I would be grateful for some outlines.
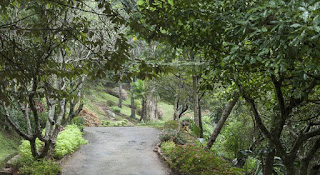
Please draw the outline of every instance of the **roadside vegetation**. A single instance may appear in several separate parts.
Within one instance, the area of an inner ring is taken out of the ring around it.
[[[31,162],[29,167],[49,167],[53,160],[73,151],[73,147],[69,149],[66,136],[62,141],[57,138],[69,124],[76,124],[82,131],[84,126],[98,127],[143,126],[151,126],[163,129],[160,139],[163,143],[164,153],[177,169],[182,172],[225,173],[259,174],[270,175],[312,175],[320,172],[320,29],[320,4],[318,0],[261,0],[257,1],[237,0],[223,0],[219,1],[205,0],[188,1],[184,0],[98,0],[94,1],[80,0],[7,0],[0,3],[0,127],[16,133],[28,148],[34,160],[41,160],[37,162]],[[8,139],[12,133],[2,133],[0,139],[4,141],[0,153],[5,157],[16,151],[15,139]],[[27,172],[37,168],[26,168],[20,168]],[[58,148],[58,142],[64,143],[64,148]],[[200,149],[198,158],[194,151]],[[14,144],[13,149],[5,149]],[[173,147],[175,152],[169,153]]]

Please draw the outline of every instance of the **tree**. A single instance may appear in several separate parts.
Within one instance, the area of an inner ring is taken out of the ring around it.
[[[187,48],[197,54],[203,53],[206,63],[214,70],[218,80],[225,86],[235,83],[242,97],[246,100],[252,111],[256,124],[269,142],[270,152],[266,155],[265,174],[272,174],[274,155],[280,156],[289,174],[306,174],[310,171],[309,163],[316,158],[310,151],[319,151],[318,138],[319,132],[318,101],[317,94],[319,94],[319,40],[319,18],[317,14],[319,6],[317,1],[218,1],[169,1],[164,0],[146,1],[141,0],[137,2],[139,12],[132,22],[132,28],[138,28],[140,35],[149,40],[156,40],[170,44],[178,49]],[[294,162],[300,162],[300,171],[294,166]],[[303,149],[305,144],[309,149]],[[213,71],[209,71],[211,75]]]
[[[113,24],[113,31],[117,31],[124,21],[116,11],[112,10],[110,4],[102,2],[96,4],[105,10],[106,14],[92,10],[92,4],[87,4],[83,1],[36,1],[28,1],[12,0],[0,3],[0,13],[3,18],[0,25],[1,32],[0,65],[0,73],[1,81],[0,88],[1,106],[8,121],[17,133],[30,142],[32,155],[36,158],[50,157],[55,147],[55,142],[58,134],[67,123],[81,111],[83,104],[81,98],[81,88],[85,77],[100,77],[105,73],[105,69],[116,69],[127,60],[127,51],[128,45],[123,35],[118,33],[113,44],[102,41],[103,28],[90,29],[90,24],[96,22],[90,15],[85,17],[84,13],[97,15],[99,20],[109,18],[109,22]],[[20,127],[19,123],[14,122],[14,116],[9,113],[13,110],[20,110],[25,118],[26,130]],[[40,122],[40,106],[46,102],[45,112],[49,113],[45,116],[46,124],[44,134]],[[37,138],[45,144],[42,148],[37,148],[35,143]]]
[[[279,155],[287,169],[287,174],[308,174],[310,162],[315,159],[314,154],[319,148],[318,142],[320,131],[318,125],[313,124],[318,122],[317,98],[319,83],[318,73],[319,71],[319,54],[317,27],[317,10],[319,7],[315,1],[311,1],[306,4],[299,1],[263,1],[263,3],[251,3],[249,9],[243,9],[234,16],[232,31],[228,28],[228,36],[233,36],[230,40],[233,44],[229,45],[230,53],[224,60],[226,63],[224,67],[232,73],[236,73],[234,79],[243,97],[247,102],[253,112],[256,123],[265,137],[269,141],[270,149],[270,163],[266,164],[265,173],[271,175],[270,169],[272,169],[273,155]],[[295,161],[300,163],[300,172],[294,165]],[[267,108],[268,113],[262,113],[261,108]],[[307,146],[310,149],[303,149]],[[290,132],[290,136],[285,133]]]

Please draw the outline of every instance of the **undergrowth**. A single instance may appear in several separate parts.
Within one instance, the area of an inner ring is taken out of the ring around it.
[[[180,145],[176,144],[172,141],[162,142],[161,147],[163,152],[169,159],[172,164],[171,165],[172,168],[176,168],[181,174],[204,175],[213,175],[211,174],[220,175],[227,175],[242,174],[243,170],[238,168],[233,168],[221,158],[213,153],[209,152],[204,149],[198,144],[188,143],[184,145]]]
[[[51,175],[60,174],[61,170],[58,165],[52,160],[42,159],[44,160],[36,160],[31,154],[29,141],[23,140],[19,148],[20,157],[21,156],[17,162],[17,166],[21,174],[32,175],[44,175],[42,174]],[[63,131],[61,131],[57,138],[55,150],[53,156],[54,159],[60,159],[66,155],[72,153],[78,149],[81,145],[86,144],[89,142],[82,137],[82,133],[79,128],[75,125],[67,125]],[[36,144],[39,149],[44,143],[37,139]]]

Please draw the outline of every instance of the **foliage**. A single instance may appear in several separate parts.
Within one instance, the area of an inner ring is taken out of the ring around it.
[[[239,115],[241,116],[237,116],[237,118],[231,121],[225,126],[224,127],[222,135],[223,134],[225,138],[225,140],[221,146],[223,146],[226,151],[232,156],[229,157],[235,158],[239,157],[240,151],[248,149],[253,142],[254,135],[254,131],[251,120],[248,116],[243,116]]]
[[[136,109],[142,108],[142,104],[140,100],[136,100],[135,98],[134,103]]]
[[[56,175],[61,173],[61,169],[58,164],[51,160],[36,160],[20,159],[19,162],[20,165],[22,165],[19,169],[19,173],[23,175],[44,175],[42,174],[51,175]]]
[[[166,129],[177,129],[178,127],[178,121],[174,120],[168,120],[170,121],[166,121],[164,124],[163,128]]]
[[[129,120],[125,119],[121,121],[113,121],[103,120],[101,121],[101,125],[105,127],[110,126],[112,127],[113,126],[117,127],[122,126],[127,126],[128,122],[128,121]]]
[[[168,156],[169,155],[175,150],[176,146],[176,144],[172,141],[164,141],[166,142],[162,142],[161,145],[161,150],[164,154]]]
[[[70,154],[77,150],[80,146],[81,145],[89,143],[87,142],[89,141],[84,140],[82,136],[82,133],[79,128],[75,125],[69,125],[58,135],[56,143],[56,148],[53,155],[54,158],[59,159],[68,154]],[[23,139],[22,143],[19,148],[19,152],[22,158],[23,157],[32,157],[32,155],[30,149],[30,145],[28,141],[24,140]],[[39,148],[43,146],[43,142],[37,139],[36,142],[37,147]]]
[[[118,113],[122,112],[121,111],[121,108],[117,107],[118,106],[114,106],[111,108],[113,112]]]
[[[11,156],[18,152],[18,146],[20,142],[18,136],[13,133],[11,133],[7,131],[2,131],[2,129],[0,129],[0,165],[0,169],[4,166],[2,166],[8,158],[11,158]]]
[[[158,120],[154,122],[149,121],[145,122],[143,121],[139,123],[138,122],[138,126],[144,126],[156,128],[161,129],[163,129],[164,125],[165,122],[161,120]]]
[[[177,131],[176,129],[165,129],[161,131],[162,132],[158,134],[160,135],[158,136],[161,142],[170,141],[172,141],[176,143],[177,144],[182,145],[186,143],[188,141],[189,137],[186,132],[181,131]]]
[[[86,144],[89,142],[83,138],[83,134],[76,125],[69,125],[58,135],[57,139],[56,148],[54,154],[54,158],[59,159],[68,154],[70,154],[77,150],[81,145]]]
[[[142,99],[145,95],[145,84],[143,80],[138,79],[137,81],[132,83],[131,85],[133,89],[133,94],[132,94],[135,99]]]
[[[116,103],[115,102],[111,100],[107,100],[106,104],[110,107],[115,106],[116,106]]]
[[[202,118],[203,132],[204,139],[208,140],[210,137],[212,133],[213,129],[213,119],[206,115],[207,116],[203,116]]]
[[[75,117],[71,120],[71,124],[76,125],[78,126],[81,131],[83,131],[85,122],[84,118],[82,116],[78,116],[76,117]]]
[[[178,169],[180,173],[185,174],[199,174],[203,175],[218,174],[224,175],[229,174],[240,174],[244,170],[232,168],[221,158],[213,154],[206,151],[201,147],[197,145],[193,144],[179,145],[173,145],[175,144],[171,141],[167,142],[164,142],[162,148],[167,157],[169,158],[172,163],[171,166]]]

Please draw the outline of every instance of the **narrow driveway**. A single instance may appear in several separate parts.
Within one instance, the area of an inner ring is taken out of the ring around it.
[[[172,173],[164,163],[153,150],[154,147],[158,140],[157,138],[158,130],[153,128],[141,127],[87,127],[85,130],[85,138],[89,141],[89,145],[84,145],[70,158],[63,164],[63,175],[171,175]]]

